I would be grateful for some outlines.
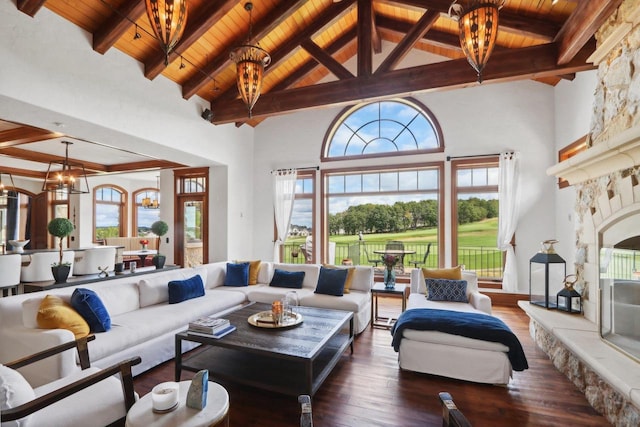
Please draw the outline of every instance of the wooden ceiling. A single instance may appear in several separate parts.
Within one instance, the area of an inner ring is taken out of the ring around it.
[[[141,63],[144,75],[150,80],[162,75],[180,85],[184,99],[198,96],[210,102],[214,124],[231,123],[256,125],[271,116],[327,106],[345,105],[367,100],[477,85],[477,76],[462,53],[457,34],[457,23],[447,13],[453,0],[254,0],[252,43],[257,43],[271,54],[272,62],[266,69],[262,93],[253,110],[253,118],[249,120],[246,108],[238,97],[235,81],[235,66],[229,59],[230,50],[246,41],[250,19],[241,0],[188,0],[188,17],[185,31],[165,66],[165,57],[150,27],[143,0],[17,0],[17,9],[33,17],[44,7],[92,34],[92,42],[86,47],[103,54],[110,49],[118,49]],[[561,79],[572,79],[577,72],[595,68],[586,60],[595,50],[594,33],[619,6],[623,0],[507,0],[500,12],[497,45],[483,73],[484,83],[530,79],[555,86]],[[11,158],[9,171],[22,176],[41,178],[51,158],[61,153],[60,139],[73,136],[0,121],[0,157]],[[187,164],[169,162],[136,153],[112,150],[97,142],[77,141],[72,150],[76,161],[84,161],[95,174],[177,167]],[[94,153],[99,145],[105,153],[98,157]],[[402,62],[409,55],[412,60]]]
[[[229,59],[230,50],[246,41],[250,15],[244,10],[244,0],[188,0],[188,16],[185,32],[170,57],[168,65],[146,17],[144,0],[17,0],[17,8],[34,17],[43,6],[92,34],[94,50],[103,54],[110,49],[118,49],[143,64],[145,77],[155,80],[160,74],[180,85],[184,99],[197,95],[211,102],[214,124],[234,122],[256,124],[268,117],[300,110],[420,92],[476,85],[477,75],[462,55],[457,34],[457,22],[448,16],[451,0],[254,0],[252,43],[257,43],[271,54],[272,62],[266,69],[262,94],[253,111],[253,119],[249,122],[246,108],[238,98],[235,82],[235,66]],[[576,72],[594,68],[586,60],[596,47],[592,36],[623,0],[507,0],[500,12],[497,46],[483,74],[485,82],[533,79],[553,85],[561,79],[571,79]],[[424,52],[425,64],[401,69],[402,59],[411,52]],[[392,44],[391,52],[385,58],[379,58],[383,41]]]

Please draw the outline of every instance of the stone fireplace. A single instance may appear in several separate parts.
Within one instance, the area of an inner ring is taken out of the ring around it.
[[[597,86],[595,90],[592,121],[586,150],[548,169],[548,174],[564,178],[575,188],[576,247],[575,268],[578,279],[576,289],[582,293],[584,317],[567,318],[558,313],[538,310],[524,302],[521,306],[531,316],[531,331],[536,342],[549,356],[557,368],[568,376],[585,394],[590,403],[615,425],[640,425],[640,140],[640,3],[636,0],[625,0],[609,20],[596,34],[598,47],[591,59],[598,65]]]

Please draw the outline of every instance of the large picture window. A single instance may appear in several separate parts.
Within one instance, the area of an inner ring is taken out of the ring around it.
[[[503,252],[497,248],[498,220],[498,208],[499,204],[498,189],[499,177],[498,158],[492,156],[483,158],[458,160],[452,161],[452,219],[452,256],[453,264],[462,264],[468,269],[477,271],[479,277],[488,280],[501,280],[503,270]]]
[[[288,235],[282,249],[281,259],[285,262],[292,263],[312,263],[314,258],[313,241],[313,230],[315,223],[315,194],[316,170],[303,170],[297,172],[296,186],[295,191],[295,197]]]

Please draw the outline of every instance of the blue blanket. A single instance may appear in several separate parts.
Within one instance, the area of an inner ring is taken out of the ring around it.
[[[501,343],[508,347],[508,357],[514,371],[522,371],[528,368],[527,360],[521,345],[518,339],[504,322],[497,318],[486,314],[453,311],[449,310],[419,308],[405,311],[400,316],[390,332],[393,336],[392,345],[398,352],[404,329],[423,330],[430,330],[482,340]]]

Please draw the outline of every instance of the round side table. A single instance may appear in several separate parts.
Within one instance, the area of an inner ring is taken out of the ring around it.
[[[150,392],[141,398],[132,406],[127,415],[125,426],[130,427],[214,427],[227,427],[229,423],[229,396],[225,388],[214,382],[209,381],[208,385],[207,406],[201,410],[186,407],[186,400],[191,381],[180,381],[179,386],[179,399],[178,408],[171,412],[162,414],[154,413],[152,409],[152,400]]]

